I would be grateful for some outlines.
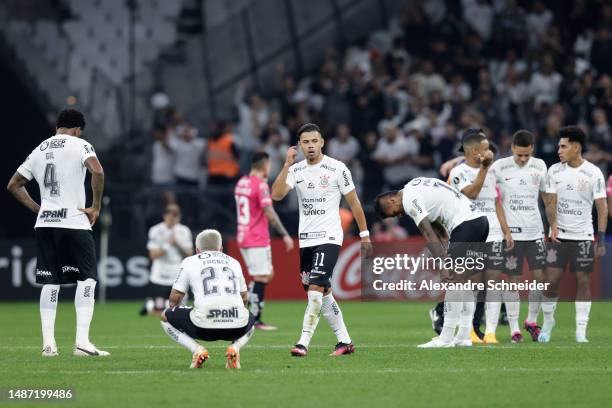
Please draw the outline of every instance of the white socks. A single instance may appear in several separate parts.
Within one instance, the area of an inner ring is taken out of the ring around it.
[[[591,306],[592,303],[589,301],[575,301],[576,323],[576,336],[586,337],[586,331],[588,323]]]
[[[499,291],[487,291],[485,306],[486,318],[486,328],[485,333],[495,333],[498,324],[501,307],[501,303],[502,293]]]
[[[77,327],[76,328],[76,340],[75,344],[80,345],[86,345],[90,344],[89,337],[89,330],[91,321],[93,316],[95,299],[94,297],[95,293],[96,281],[92,279],[87,279],[84,281],[78,281],[74,300],[76,312]]]
[[[463,306],[463,291],[446,291],[445,295],[444,310],[444,322],[442,331],[439,337],[442,342],[449,343],[453,340],[456,328],[458,324]]]
[[[529,298],[528,315],[526,321],[529,323],[537,323],[537,320],[540,309],[542,297],[542,292],[539,290],[534,290],[529,292]]]
[[[510,329],[511,334],[513,334],[520,331],[519,324],[520,300],[519,291],[503,291],[503,297],[504,303],[506,307],[506,313]]]
[[[40,297],[40,311],[42,331],[43,341],[43,347],[49,346],[56,347],[56,343],[54,335],[54,328],[60,285],[55,285],[47,284],[42,286]]]
[[[255,331],[255,327],[253,325],[250,330],[241,337],[232,343],[232,347],[233,345],[237,352],[238,351],[244,346],[246,345],[252,336]]]
[[[543,295],[542,294],[541,307],[544,319],[543,320],[543,327],[549,327],[550,325],[554,325],[554,314],[557,304],[557,298],[548,298]]]
[[[180,331],[170,324],[170,323],[162,321],[161,325],[164,331],[169,337],[182,346],[190,350],[192,354],[203,347],[199,344],[192,338],[186,334]]]
[[[473,317],[475,309],[475,296],[474,292],[470,291],[463,291],[463,302],[460,314],[459,323],[459,328],[457,332],[456,338],[459,340],[471,340],[470,331],[472,327]]]
[[[332,294],[331,293],[322,297],[322,303],[321,312],[327,321],[336,336],[338,341],[346,344],[350,344],[351,340],[344,322],[342,313]]]
[[[304,315],[302,334],[298,342],[298,344],[308,347],[309,344],[319,321],[319,319],[323,301],[323,294],[320,292],[309,290],[308,293],[308,303]]]

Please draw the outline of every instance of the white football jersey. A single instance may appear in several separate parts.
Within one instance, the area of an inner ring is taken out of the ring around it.
[[[486,242],[495,242],[504,240],[503,233],[496,212],[496,208],[495,204],[498,196],[496,188],[496,181],[494,176],[488,171],[484,183],[478,196],[472,201],[480,212],[486,215],[489,222],[489,235]],[[449,177],[451,185],[461,191],[466,187],[474,182],[480,169],[468,166],[465,162],[461,164],[452,169]]]
[[[585,159],[581,166],[574,168],[565,163],[557,163],[549,168],[546,192],[557,195],[557,215],[558,237],[563,239],[578,240],[594,240],[592,209],[594,200],[606,197],[606,192],[603,175],[600,169]]]
[[[522,167],[518,165],[512,156],[495,161],[488,172],[495,177],[501,192],[502,204],[508,225],[514,240],[521,241],[530,241],[544,238],[544,232],[541,214],[539,208],[539,200],[540,192],[546,192],[547,167],[544,161],[533,157]]]
[[[204,252],[185,258],[182,262],[178,277],[172,288],[186,294],[190,287],[194,297],[194,306],[189,316],[194,325],[203,328],[239,328],[247,325],[249,318],[249,313],[245,306],[240,293],[247,291],[246,283],[239,262],[233,258],[219,251],[204,251]]]
[[[35,178],[39,186],[41,199],[41,207],[37,217],[35,228],[44,227],[52,227],[76,229],[91,229],[90,223],[86,215],[77,209],[86,207],[84,182],[86,174],[85,160],[96,155],[91,144],[80,138],[68,135],[58,134],[47,139],[34,149],[17,171],[28,180]]]
[[[412,218],[417,226],[426,217],[432,223],[437,222],[444,226],[448,233],[449,237],[457,226],[466,221],[472,220],[485,215],[479,212],[473,202],[455,188],[440,180],[432,178],[420,177],[412,180],[403,187],[402,202],[405,213]]]
[[[184,257],[178,247],[170,244],[173,234],[177,245],[183,248],[193,250],[192,235],[189,228],[181,224],[177,224],[170,228],[163,222],[153,226],[149,229],[147,247],[148,250],[156,250],[163,249],[166,254],[153,261],[151,266],[150,281],[156,285],[172,286],[175,281],[180,268],[180,264]]]
[[[300,207],[299,222],[299,237],[300,247],[310,247],[327,243],[331,244],[342,245],[343,239],[343,232],[339,212],[340,197],[355,189],[351,174],[344,163],[324,155],[323,159],[318,164],[310,165],[304,160],[291,166],[286,180],[287,185],[292,188],[296,188]]]

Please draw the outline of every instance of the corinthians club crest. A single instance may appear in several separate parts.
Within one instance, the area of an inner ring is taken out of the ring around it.
[[[556,262],[557,258],[557,250],[555,249],[550,249],[547,251],[547,255],[546,260],[548,263],[552,263]]]
[[[327,188],[329,185],[329,180],[330,176],[328,175],[321,175],[320,178],[320,184],[319,184],[321,188]]]
[[[518,265],[518,258],[515,256],[509,256],[506,261],[506,268],[510,270],[514,270],[517,269]]]

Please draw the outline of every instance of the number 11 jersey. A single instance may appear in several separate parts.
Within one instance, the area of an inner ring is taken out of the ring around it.
[[[34,149],[17,171],[28,180],[35,178],[39,186],[41,199],[41,207],[37,217],[35,228],[46,227],[77,229],[91,229],[87,216],[77,209],[86,207],[84,182],[86,173],[85,161],[96,154],[91,144],[80,138],[68,135],[58,134],[47,139]]]

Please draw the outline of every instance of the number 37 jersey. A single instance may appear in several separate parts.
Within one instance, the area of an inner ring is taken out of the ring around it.
[[[86,173],[85,161],[89,158],[97,156],[93,148],[87,141],[74,136],[58,134],[47,139],[34,149],[17,171],[28,180],[35,178],[39,186],[41,199],[41,207],[37,217],[35,228],[44,227],[53,227],[75,229],[91,229],[87,216],[77,209],[86,207],[84,182]]]
[[[233,258],[219,251],[205,251],[198,254],[185,258],[182,262],[178,277],[172,288],[185,294],[190,287],[194,297],[194,307],[190,313],[190,317],[194,325],[203,328],[239,328],[248,325],[249,313],[242,300],[241,293],[247,291],[246,283],[239,262]]]

